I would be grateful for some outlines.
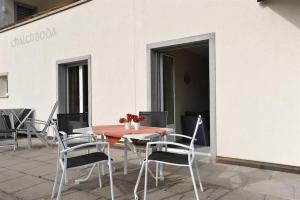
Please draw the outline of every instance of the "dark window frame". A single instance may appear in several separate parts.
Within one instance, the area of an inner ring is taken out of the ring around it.
[[[3,78],[3,76],[5,80],[6,78],[6,89],[5,87],[6,91],[6,94],[0,94],[0,98],[8,98],[9,96],[9,92],[8,94],[9,90],[9,83],[8,72],[4,72],[6,73],[0,73],[0,78]]]
[[[75,7],[79,6],[88,2],[93,1],[91,0],[75,0],[72,2],[68,3],[59,5],[52,8],[46,10],[40,11],[30,17],[20,21],[16,22],[0,27],[0,34],[13,29],[29,24],[42,19],[56,14]]]
[[[17,22],[15,23],[19,22],[24,21],[30,18],[32,17],[30,16],[36,15],[39,11],[37,6],[31,5],[26,3],[15,1],[14,4],[14,22]],[[21,6],[25,8],[30,9],[34,11],[34,14],[23,19],[19,20],[16,18],[18,18],[17,15],[18,17],[17,8],[19,6]]]

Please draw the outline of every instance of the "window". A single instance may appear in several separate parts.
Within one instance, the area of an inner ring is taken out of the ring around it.
[[[15,21],[20,21],[29,17],[37,13],[37,8],[33,6],[27,4],[16,2],[15,5]]]
[[[91,90],[90,67],[90,56],[83,56],[81,57],[75,58],[58,61],[58,68],[57,72],[58,82],[57,84],[58,88],[58,96],[59,108],[58,113],[89,113],[89,122],[91,118]]]
[[[8,97],[8,75],[7,73],[3,73],[1,74],[0,72],[0,98],[3,98]]]

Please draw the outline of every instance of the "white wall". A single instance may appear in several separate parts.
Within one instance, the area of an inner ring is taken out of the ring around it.
[[[25,107],[34,107],[37,111],[37,116],[45,119],[56,99],[56,73],[55,64],[57,60],[92,54],[93,124],[108,123],[116,123],[118,118],[125,113],[147,109],[147,69],[146,44],[214,32],[216,33],[217,121],[217,155],[221,156],[300,166],[300,122],[300,21],[299,17],[300,1],[294,0],[270,0],[269,5],[262,7],[254,0],[133,0],[129,1],[117,0],[93,0],[88,3],[21,27],[0,34],[0,72],[10,72],[10,98],[0,100],[0,108]],[[13,47],[10,42],[16,37],[21,37],[27,34],[39,32],[48,28],[54,28],[57,34],[49,39]]]

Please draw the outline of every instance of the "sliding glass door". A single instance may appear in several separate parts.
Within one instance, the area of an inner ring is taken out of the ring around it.
[[[162,111],[167,111],[168,113],[168,127],[175,128],[175,79],[174,62],[174,58],[170,56],[161,53],[160,58],[160,80],[161,102],[161,106],[160,106]]]
[[[67,66],[67,103],[68,101],[67,108],[67,113],[81,113],[88,112],[88,72],[87,65],[74,65],[70,66]]]

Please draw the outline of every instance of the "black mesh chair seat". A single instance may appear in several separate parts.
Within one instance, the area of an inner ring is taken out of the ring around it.
[[[67,159],[67,168],[71,168],[86,165],[96,163],[102,161],[106,161],[108,160],[108,156],[105,153],[101,152],[95,152],[93,153],[87,154],[74,157],[71,157]]]
[[[170,163],[188,165],[188,155],[172,153],[171,152],[157,151],[155,152],[154,152],[150,155],[149,155],[148,159],[149,161],[153,160],[154,161],[158,161]]]

